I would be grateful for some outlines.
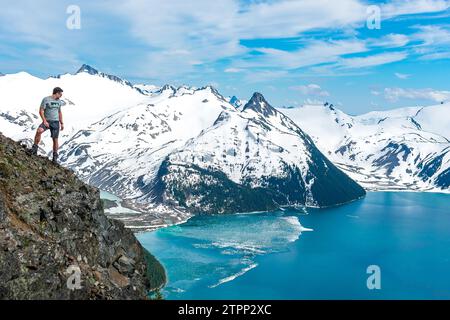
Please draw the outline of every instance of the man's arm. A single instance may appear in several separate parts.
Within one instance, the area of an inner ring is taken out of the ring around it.
[[[49,125],[45,117],[44,112],[45,109],[42,107],[40,107],[39,112],[39,114],[42,120],[44,125],[45,125],[48,129]]]
[[[63,116],[62,115],[61,108],[59,111],[59,120],[61,128],[61,131],[64,130]]]

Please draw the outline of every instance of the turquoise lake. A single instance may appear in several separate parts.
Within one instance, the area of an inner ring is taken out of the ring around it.
[[[450,195],[431,193],[383,192],[371,192],[363,199],[343,206],[326,209],[308,209],[216,216],[197,216],[185,223],[151,232],[138,234],[139,241],[160,260],[167,270],[169,282],[162,291],[165,299],[450,299]],[[369,290],[367,286],[367,268],[373,264],[380,268],[380,289]]]

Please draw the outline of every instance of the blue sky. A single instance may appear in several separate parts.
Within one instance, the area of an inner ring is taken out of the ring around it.
[[[201,86],[212,83],[223,95],[235,95],[246,100],[255,91],[262,92],[274,106],[294,106],[306,103],[332,102],[346,112],[354,114],[403,106],[428,105],[450,100],[449,72],[450,68],[450,0],[406,0],[401,1],[323,0],[253,1],[225,0],[161,1],[145,0],[100,1],[21,0],[12,1],[0,0],[0,73],[25,71],[40,77],[75,71],[85,62],[104,72],[115,74],[136,83],[187,85]],[[80,10],[81,29],[67,29],[68,5],[77,5]],[[367,22],[376,21],[376,10],[380,10],[380,28],[369,28]]]

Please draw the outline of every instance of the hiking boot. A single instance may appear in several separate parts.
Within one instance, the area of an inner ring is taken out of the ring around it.
[[[58,153],[54,152],[53,155],[52,162],[55,164],[59,163],[58,162]]]
[[[37,155],[38,151],[38,146],[35,144],[33,144],[33,145],[29,151],[29,154],[33,155]]]

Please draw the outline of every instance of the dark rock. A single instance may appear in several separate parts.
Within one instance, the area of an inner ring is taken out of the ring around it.
[[[127,286],[129,286],[130,283],[128,278],[120,273],[118,270],[113,267],[111,267],[108,269],[108,273],[114,285],[115,285],[118,287],[123,288]]]
[[[248,102],[243,108],[243,110],[251,109],[258,113],[262,114],[265,117],[269,117],[276,114],[276,112],[274,108],[266,101],[264,97],[261,93],[255,92],[252,97]]]
[[[0,195],[0,225],[3,222],[6,216],[5,208],[4,205],[2,197]]]
[[[135,270],[135,261],[123,255],[113,263],[113,265],[120,273],[128,275],[132,275]]]
[[[48,159],[29,155],[19,144],[0,135],[0,299],[146,299],[150,290],[161,287],[166,281],[165,271],[160,263],[143,248],[130,230],[126,229],[121,222],[108,219],[104,214],[98,190],[81,182],[69,171],[57,165],[51,165]],[[80,271],[81,289],[70,290],[66,284],[76,268]],[[14,171],[20,175],[20,179],[10,178],[14,176]],[[3,179],[7,174],[9,178]]]
[[[41,186],[45,189],[47,190],[51,190],[53,187],[53,182],[51,178],[47,179],[41,179],[40,182]]]

